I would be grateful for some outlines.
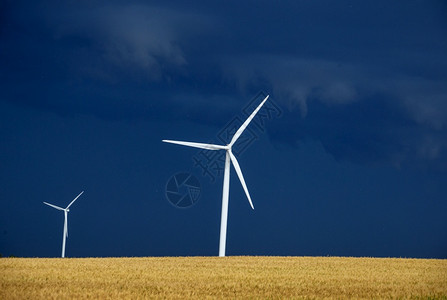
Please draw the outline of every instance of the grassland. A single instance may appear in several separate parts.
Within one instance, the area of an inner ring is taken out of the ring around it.
[[[194,298],[200,299],[213,298],[266,298],[270,299],[299,298],[315,299],[328,298],[374,299],[393,298],[428,299],[447,299],[447,260],[375,258],[307,257],[169,257],[157,258],[68,258],[64,259],[22,258],[0,258],[0,299],[91,299]]]

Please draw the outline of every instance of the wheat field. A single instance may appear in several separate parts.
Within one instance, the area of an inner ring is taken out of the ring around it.
[[[0,258],[0,299],[132,299],[155,298],[180,299],[191,298],[204,299],[208,298],[305,299],[382,299],[386,298],[413,299],[447,299],[447,260],[426,259],[373,258],[322,257],[238,257],[154,257],[130,258]]]

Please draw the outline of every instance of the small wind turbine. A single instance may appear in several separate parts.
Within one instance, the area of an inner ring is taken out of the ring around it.
[[[241,183],[252,209],[254,209],[254,207],[238,162],[232,151],[232,147],[251,121],[262,106],[267,100],[269,96],[266,96],[265,98],[257,108],[253,112],[237,131],[234,135],[230,143],[224,146],[220,145],[209,144],[190,142],[167,140],[162,140],[164,142],[199,148],[209,150],[225,150],[226,152],[223,187],[222,200],[221,225],[220,232],[219,255],[221,257],[225,256],[227,223],[228,213],[229,192],[230,162],[231,161]]]
[[[63,235],[62,250],[62,258],[66,257],[65,256],[65,251],[66,239],[68,236],[68,226],[67,221],[68,223],[68,217],[69,207],[82,195],[84,191],[82,191],[77,197],[73,199],[70,203],[65,209],[49,203],[45,202],[43,202],[43,203],[56,209],[64,211],[64,218],[65,216],[64,225]]]

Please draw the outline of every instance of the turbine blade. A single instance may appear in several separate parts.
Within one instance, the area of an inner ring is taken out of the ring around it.
[[[52,207],[57,209],[60,210],[64,210],[64,209],[55,205],[45,202],[42,202],[45,204]]]
[[[262,106],[267,100],[269,96],[268,94],[263,101],[261,103],[252,113],[242,125],[235,134],[232,139],[229,145],[230,145],[230,147],[235,143],[242,133],[246,128],[251,121],[260,109]]]
[[[226,146],[210,144],[201,143],[189,142],[182,141],[166,140],[162,140],[163,142],[177,144],[186,146],[199,148],[209,150],[226,150],[227,148]]]
[[[65,208],[67,209],[82,195],[84,191],[82,191],[76,198],[75,197],[73,201],[72,199],[72,202]]]
[[[238,176],[241,183],[245,192],[252,209],[254,209],[254,207],[249,193],[243,176],[241,169],[238,162],[236,158],[232,153],[231,150],[227,150],[230,155],[231,160]]]

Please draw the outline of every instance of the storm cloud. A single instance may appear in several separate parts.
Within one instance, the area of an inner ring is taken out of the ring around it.
[[[297,145],[306,140],[318,141],[336,158],[359,162],[386,162],[398,166],[415,160],[422,165],[446,165],[447,79],[447,42],[446,5],[436,1],[428,2],[414,1],[407,5],[384,2],[358,4],[347,1],[329,4],[332,9],[320,10],[322,2],[291,1],[278,6],[267,3],[250,2],[232,7],[230,16],[229,6],[203,3],[199,6],[156,4],[141,2],[130,4],[113,0],[107,3],[94,2],[78,5],[68,2],[53,4],[42,2],[30,6],[15,2],[4,5],[1,39],[2,84],[1,100],[66,114],[81,113],[108,119],[152,119],[164,115],[170,119],[186,114],[191,121],[205,124],[213,119],[216,124],[227,119],[235,108],[261,90],[271,93],[273,98],[284,110],[285,127],[278,125],[271,137],[274,142]]]

